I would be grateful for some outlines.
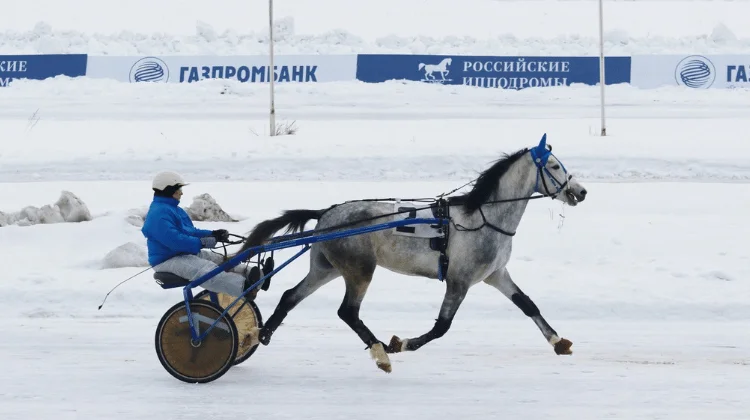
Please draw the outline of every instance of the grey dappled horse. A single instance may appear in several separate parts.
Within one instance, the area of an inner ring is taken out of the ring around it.
[[[514,282],[506,267],[511,255],[512,240],[530,198],[551,197],[573,206],[585,199],[587,191],[564,167],[547,146],[545,135],[537,146],[507,155],[480,174],[469,193],[448,198],[451,219],[446,252],[449,263],[445,278],[446,290],[438,318],[430,331],[418,337],[403,339],[393,336],[388,346],[377,339],[359,317],[360,307],[378,265],[400,274],[438,278],[438,251],[430,247],[428,240],[398,235],[391,229],[316,243],[310,247],[310,271],[301,282],[283,294],[274,312],[259,333],[259,341],[267,346],[274,332],[293,308],[323,285],[339,277],[344,277],[346,292],[337,314],[360,338],[368,347],[378,367],[387,372],[392,371],[388,353],[416,350],[447,332],[458,309],[471,286],[484,282],[496,288],[534,321],[557,354],[572,354],[570,341],[561,338],[542,316],[534,303]],[[392,214],[395,204],[369,201],[352,201],[322,210],[292,210],[284,212],[280,217],[262,222],[253,229],[241,250],[263,244],[278,230],[287,227],[287,232],[301,231],[309,220],[318,219],[316,230],[347,224],[347,228],[352,228],[352,221],[371,219],[355,226],[363,226],[397,220],[395,215],[372,220],[375,216]]]

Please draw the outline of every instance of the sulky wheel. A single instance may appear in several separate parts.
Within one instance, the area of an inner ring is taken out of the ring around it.
[[[175,378],[188,383],[205,383],[218,379],[230,369],[236,356],[239,339],[236,326],[229,316],[221,316],[223,309],[212,302],[201,300],[191,300],[190,304],[192,316],[199,336],[216,320],[220,320],[201,342],[193,344],[184,301],[177,303],[164,314],[157,327],[155,337],[156,352],[163,367]]]
[[[231,308],[228,313],[232,318],[237,328],[239,339],[238,348],[234,363],[236,365],[242,363],[255,353],[259,345],[257,338],[257,330],[263,327],[263,323],[261,313],[254,301],[245,297]],[[216,293],[219,304],[225,310],[237,297],[222,293]],[[210,291],[204,290],[196,295],[196,299],[210,300]]]

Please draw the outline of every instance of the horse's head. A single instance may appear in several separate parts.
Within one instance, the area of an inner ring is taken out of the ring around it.
[[[539,144],[529,150],[537,170],[537,176],[535,188],[535,192],[554,198],[572,206],[576,206],[580,202],[584,201],[588,192],[583,185],[571,174],[569,174],[564,166],[552,153],[552,147],[546,144],[546,135],[545,133]]]

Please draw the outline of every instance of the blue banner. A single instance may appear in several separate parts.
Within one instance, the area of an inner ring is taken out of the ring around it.
[[[268,57],[263,55],[247,56],[178,56],[172,55],[139,57],[127,56],[89,56],[88,61],[87,77],[96,78],[104,78],[133,83],[192,83],[210,79],[230,79],[245,83],[268,83],[272,78],[276,82],[312,83],[355,80],[357,58],[355,54],[341,55],[317,55],[275,55],[274,68],[270,69]]]
[[[357,61],[357,79],[364,82],[379,83],[391,80],[407,80],[450,85],[465,85],[509,89],[522,89],[532,87],[567,86],[573,83],[596,85],[599,80],[599,57],[593,57],[477,56],[439,55],[399,55],[359,54]],[[605,84],[630,83],[631,57],[605,57]]]
[[[87,67],[87,54],[62,54],[60,55],[0,55],[0,87],[8,87],[13,80],[22,79],[33,79],[40,80],[61,75],[76,77],[86,75]]]

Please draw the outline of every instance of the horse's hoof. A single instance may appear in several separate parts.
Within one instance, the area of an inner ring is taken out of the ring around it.
[[[264,329],[261,329],[258,335],[258,341],[265,346],[267,346],[270,342],[271,336],[271,332]]]
[[[391,373],[392,371],[392,367],[390,363],[391,362],[386,363],[382,363],[378,361],[379,362],[376,362],[377,367],[387,373]]]
[[[376,360],[377,367],[386,372],[389,373],[393,370],[389,359],[385,351],[384,347],[382,343],[377,343],[370,348],[370,353],[372,358]]]
[[[570,349],[572,345],[572,342],[568,340],[563,338],[554,345],[554,349],[556,354],[559,355],[570,355],[572,354],[572,350]]]
[[[407,340],[402,340],[398,337],[394,335],[391,339],[389,344],[386,349],[386,353],[396,353],[404,351],[406,347]]]

